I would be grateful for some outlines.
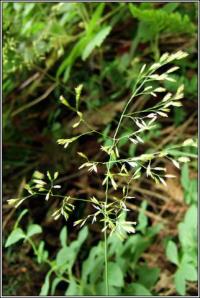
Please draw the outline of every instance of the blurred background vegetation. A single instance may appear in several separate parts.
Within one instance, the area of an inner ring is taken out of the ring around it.
[[[79,195],[86,197],[94,194],[101,198],[104,194],[100,177],[78,170],[81,159],[75,153],[80,150],[93,159],[100,157],[99,144],[104,139],[87,136],[67,150],[56,144],[57,139],[86,131],[84,126],[71,130],[76,116],[60,103],[59,99],[62,94],[73,104],[75,96],[74,89],[78,84],[83,84],[83,94],[81,100],[81,108],[91,126],[108,134],[116,125],[119,115],[143,64],[155,62],[164,52],[175,52],[180,49],[188,52],[189,56],[176,64],[181,68],[175,76],[176,82],[164,82],[164,86],[173,91],[183,82],[185,86],[185,96],[182,108],[173,108],[169,118],[162,118],[157,129],[144,135],[145,144],[139,148],[135,145],[122,144],[126,153],[132,157],[136,153],[145,153],[148,148],[158,149],[197,136],[197,3],[144,3],[138,4],[116,3],[3,3],[3,228],[5,241],[22,209],[14,210],[8,206],[7,199],[19,197],[25,184],[36,169],[42,172],[51,171],[60,171],[59,182],[63,185],[62,194]],[[109,259],[118,266],[110,273],[113,295],[197,295],[197,161],[194,157],[196,153],[194,148],[186,152],[192,159],[179,170],[166,163],[166,167],[170,173],[177,175],[177,179],[167,179],[168,188],[156,185],[144,177],[134,183],[133,190],[135,199],[129,203],[131,211],[131,219],[138,222],[136,235],[131,236],[124,242],[114,239],[110,240]],[[38,295],[47,271],[46,267],[37,263],[28,244],[18,245],[5,249],[3,260],[3,295]],[[52,201],[47,204],[39,200],[30,200],[23,205],[30,211],[22,221],[24,227],[33,222],[43,226],[43,234],[35,237],[35,241],[44,240],[50,256],[53,260],[60,249],[59,234],[62,227],[67,225],[69,244],[77,239],[79,229],[72,226],[73,221],[90,213],[89,207],[82,202],[67,223],[62,219],[55,223],[50,215],[57,205],[57,200]],[[88,257],[91,252],[102,257],[101,249],[102,242],[99,224],[88,225],[89,234],[72,265],[74,274],[78,279],[84,280],[88,279],[88,286],[83,290],[82,295],[100,295],[102,291],[102,259]],[[67,289],[61,281],[51,293],[57,295],[74,294],[76,290],[72,287]],[[141,96],[133,103],[132,110],[139,110],[147,105],[147,99]],[[124,132],[130,131],[131,127],[125,127]]]

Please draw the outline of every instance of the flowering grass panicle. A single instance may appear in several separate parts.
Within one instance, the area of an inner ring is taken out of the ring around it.
[[[165,53],[160,57],[159,61],[149,66],[143,65],[136,81],[130,97],[126,102],[115,130],[112,135],[106,136],[97,130],[91,129],[83,112],[80,111],[80,104],[81,92],[83,88],[82,84],[75,88],[76,100],[73,106],[61,95],[60,102],[75,113],[76,113],[79,119],[73,126],[73,128],[79,127],[80,123],[85,124],[89,130],[85,133],[64,139],[59,139],[57,143],[67,149],[70,144],[76,141],[84,135],[91,134],[100,134],[109,140],[109,145],[101,145],[99,149],[104,153],[103,159],[95,161],[89,159],[84,152],[76,152],[84,161],[79,167],[79,169],[87,169],[89,173],[99,175],[99,167],[104,168],[104,174],[102,178],[102,186],[105,187],[105,195],[103,200],[100,200],[94,196],[84,199],[76,197],[66,196],[59,195],[58,190],[62,187],[56,183],[58,176],[58,171],[51,175],[48,171],[46,175],[38,171],[34,172],[32,179],[25,187],[26,195],[22,197],[8,200],[8,203],[17,208],[26,200],[32,197],[44,196],[45,200],[48,201],[54,197],[60,198],[60,204],[57,209],[53,212],[52,216],[56,220],[63,216],[67,220],[75,208],[74,202],[79,201],[90,203],[94,211],[84,218],[79,219],[74,222],[74,226],[78,225],[82,226],[90,221],[92,223],[99,221],[102,225],[102,232],[104,233],[105,245],[105,270],[106,294],[109,294],[108,287],[107,246],[107,234],[111,234],[116,233],[122,240],[128,233],[135,233],[135,226],[137,222],[127,221],[121,218],[123,211],[129,211],[126,205],[127,200],[134,199],[131,187],[131,181],[139,179],[144,174],[158,184],[160,183],[166,186],[165,178],[174,178],[175,176],[167,172],[165,166],[153,166],[155,160],[162,163],[163,158],[171,161],[178,169],[181,163],[188,162],[189,158],[185,156],[181,156],[176,161],[171,153],[173,149],[188,146],[197,146],[196,142],[191,139],[185,140],[182,144],[178,144],[158,151],[152,151],[139,155],[122,158],[120,151],[120,143],[124,138],[131,144],[139,145],[144,143],[144,134],[149,131],[157,127],[157,121],[162,117],[167,117],[171,107],[178,107],[182,106],[181,100],[184,96],[184,86],[180,85],[174,94],[166,90],[163,86],[162,81],[168,81],[172,82],[175,80],[169,75],[179,69],[177,66],[170,66],[174,60],[179,60],[187,56],[187,52],[179,51],[173,54]],[[130,107],[134,99],[138,96],[149,96],[154,104],[151,106],[140,111],[131,111]],[[125,120],[131,122],[132,132],[125,135],[121,133],[123,128],[122,124]],[[162,71],[169,65],[168,70]],[[119,182],[123,177],[123,183]],[[119,196],[116,196],[116,189]]]

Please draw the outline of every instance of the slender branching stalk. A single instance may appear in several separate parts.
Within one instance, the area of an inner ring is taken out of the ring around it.
[[[175,60],[181,59],[187,56],[185,52],[179,51],[173,54],[166,53],[162,55],[159,61],[148,67],[145,64],[141,69],[130,97],[125,104],[113,135],[106,136],[105,134],[91,128],[80,109],[80,98],[83,85],[79,85],[75,90],[76,98],[76,103],[72,106],[62,95],[60,101],[79,117],[79,121],[73,124],[73,128],[78,127],[81,123],[86,126],[89,130],[88,132],[65,139],[59,139],[58,144],[63,145],[66,149],[71,143],[76,141],[84,135],[91,134],[98,134],[109,140],[110,145],[102,145],[101,150],[107,154],[107,160],[94,161],[90,160],[83,152],[77,152],[85,161],[78,169],[87,168],[89,172],[93,172],[98,174],[98,167],[103,166],[105,171],[102,184],[105,188],[105,198],[103,201],[93,196],[86,199],[63,196],[56,193],[56,190],[62,187],[55,182],[58,176],[58,171],[52,175],[48,171],[46,176],[42,173],[38,171],[34,172],[33,177],[25,187],[27,194],[19,198],[8,200],[8,203],[16,207],[20,206],[20,204],[31,197],[45,196],[46,201],[53,197],[60,199],[60,206],[53,212],[52,216],[56,220],[63,216],[68,220],[70,214],[75,208],[76,201],[83,201],[91,204],[94,208],[94,212],[81,219],[75,221],[74,226],[78,225],[82,226],[91,219],[93,223],[99,220],[103,224],[102,231],[104,235],[105,282],[105,289],[106,295],[109,295],[108,256],[108,251],[107,236],[116,233],[122,240],[130,233],[135,233],[134,222],[122,219],[123,212],[129,211],[126,206],[126,200],[134,198],[130,192],[131,188],[131,182],[141,177],[143,171],[149,179],[151,179],[156,183],[161,183],[166,186],[165,178],[173,178],[176,176],[166,173],[166,168],[162,165],[163,159],[169,159],[178,169],[181,163],[188,162],[189,158],[184,153],[178,159],[174,159],[173,153],[173,149],[181,148],[187,146],[197,146],[197,142],[193,139],[189,139],[180,144],[176,144],[170,147],[166,147],[156,152],[145,153],[138,156],[120,157],[120,140],[125,139],[132,144],[139,145],[144,143],[143,137],[144,133],[156,128],[156,121],[161,117],[167,117],[171,106],[180,107],[182,104],[180,100],[184,97],[183,91],[185,86],[180,85],[174,94],[167,91],[160,83],[165,80],[174,81],[170,74],[178,69],[178,66],[173,66],[163,73],[163,66],[170,64]],[[157,101],[150,107],[146,108],[141,111],[128,111],[133,100],[140,95],[150,97],[152,102]],[[122,123],[124,119],[129,120],[133,131],[125,135],[120,133],[123,127]],[[113,190],[120,190],[121,195],[117,197],[113,195]],[[124,177],[125,181],[122,186],[118,181],[120,177]],[[161,164],[157,166],[153,166],[153,162],[156,158]],[[163,92],[164,94],[161,100],[158,99]]]

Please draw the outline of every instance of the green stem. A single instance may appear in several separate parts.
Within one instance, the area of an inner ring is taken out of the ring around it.
[[[124,108],[119,121],[113,138],[114,139],[114,143],[113,146],[115,143],[117,134],[121,125],[122,120],[129,105],[133,99],[138,93],[138,92],[142,86],[146,83],[147,79],[143,79],[145,80],[140,84],[138,88],[136,88],[138,83],[139,83],[142,78],[142,75],[141,77],[139,76],[135,84],[134,90],[132,95],[128,101],[127,102]]]
[[[107,256],[108,258],[107,253],[107,234],[105,229],[104,234],[104,250],[105,266],[105,281],[106,293],[107,297],[109,294],[109,290],[108,275],[108,263]]]
[[[145,81],[136,89],[137,85],[140,80],[140,78],[137,79],[135,86],[135,90],[125,106],[117,126],[113,139],[113,143],[112,147],[114,147],[116,142],[116,137],[121,124],[122,120],[127,109],[130,103],[141,87],[144,85]],[[105,267],[105,279],[106,295],[109,295],[109,289],[108,272],[108,261],[107,256],[108,258],[107,247],[107,242],[106,225],[106,221],[104,221],[104,249]],[[109,188],[108,182],[108,178],[106,181],[106,188],[105,195],[106,193],[105,204],[105,212],[106,210],[108,198],[108,186]],[[110,168],[111,156],[110,156],[109,160],[107,163],[107,171],[106,176],[109,172]]]
[[[108,255],[107,238],[106,225],[106,221],[104,221],[104,251],[105,267],[105,282],[106,294],[108,297],[109,293],[109,289],[108,274]],[[105,201],[105,213],[106,211],[108,199],[108,189],[109,185],[108,182],[108,178],[106,181],[106,187],[105,196],[106,194]],[[107,166],[107,173],[109,173],[110,165],[110,163],[108,163]]]
[[[116,137],[121,124],[122,120],[129,105],[140,89],[145,83],[147,79],[144,79],[144,80],[137,89],[137,85],[140,81],[142,77],[139,76],[135,84],[134,90],[132,95],[126,104],[124,108],[119,121],[116,129],[114,135],[113,139],[113,143],[112,147],[114,147],[116,142]],[[106,295],[109,295],[109,290],[108,271],[108,261],[107,242],[106,223],[106,221],[104,221],[104,249],[105,267],[105,281]],[[105,210],[106,212],[108,197],[108,186],[109,188],[108,182],[108,178],[106,181],[106,188],[105,195],[106,193],[105,204]],[[109,161],[106,163],[107,167],[107,171],[106,175],[108,175],[110,168],[111,157],[110,155]]]

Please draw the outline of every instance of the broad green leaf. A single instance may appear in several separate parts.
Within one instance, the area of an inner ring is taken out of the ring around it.
[[[24,239],[26,236],[22,229],[21,228],[17,228],[13,230],[9,236],[6,242],[5,247],[7,247],[19,241],[20,240]]]
[[[179,264],[178,256],[178,252],[176,244],[172,241],[169,241],[166,248],[166,255],[169,260],[173,263],[177,265]]]
[[[197,268],[198,264],[198,259],[197,252],[198,254],[197,247],[197,242],[195,246],[188,247],[188,249],[183,249],[183,251],[181,259],[181,264],[190,264],[195,268]]]
[[[145,233],[147,225],[148,225],[148,219],[146,215],[145,216],[145,211],[147,207],[147,202],[148,201],[144,200],[141,205],[141,208],[138,218],[137,230],[143,232],[141,233]]]
[[[48,251],[44,249],[44,245],[45,245],[44,241],[41,241],[38,248],[37,260],[39,264],[46,260],[48,257]]]
[[[197,281],[197,269],[192,265],[184,262],[183,265],[182,263],[180,269],[184,276],[186,280],[191,281]]]
[[[86,284],[87,280],[96,282],[96,281],[99,277],[101,273],[101,266],[100,266],[104,261],[102,242],[98,242],[100,243],[98,245],[91,248],[88,258],[83,262],[82,269],[82,274],[81,272],[82,279]]]
[[[198,196],[197,194],[198,188],[197,183],[197,179],[189,179],[189,182],[187,187],[184,187],[184,198],[186,203],[190,205],[195,204],[196,204]]]
[[[96,286],[95,284],[96,295],[105,296],[106,294],[105,286],[105,282],[103,281],[104,282],[99,282]],[[117,296],[121,294],[121,290],[118,286],[118,288],[113,286],[109,284],[109,295],[112,296]]]
[[[158,225],[151,226],[151,227],[147,229],[147,233],[148,237],[152,237],[156,235],[158,233],[159,233],[160,230],[163,229],[163,225],[161,224],[156,224]]]
[[[71,259],[75,257],[74,256],[75,252],[70,247],[66,247],[66,246],[64,247],[58,251],[56,259],[56,262],[57,266],[61,266],[69,263]]]
[[[108,276],[109,284],[113,286],[120,287],[122,287],[124,285],[123,274],[121,270],[121,269],[118,264],[113,262],[109,262],[108,265]]]
[[[93,38],[87,45],[83,51],[82,55],[82,59],[85,60],[86,60],[94,49],[94,48],[98,46],[98,47],[102,44],[104,40],[110,32],[111,31],[111,27],[110,26],[106,26],[97,33],[96,34]]]
[[[29,225],[29,226],[27,230],[27,237],[30,237],[36,234],[42,233],[42,229],[40,225],[36,224],[33,224]]]
[[[142,253],[148,248],[151,243],[151,239],[146,238],[146,239],[142,236],[138,234],[129,237],[123,246],[123,250],[121,254],[122,255],[128,252],[130,256],[131,262],[134,262],[132,263],[136,264]]]
[[[78,235],[77,244],[78,242],[78,246],[79,248],[86,239],[88,235],[88,229],[86,225],[85,227],[83,227],[80,231]]]
[[[192,205],[187,211],[183,222],[182,222],[178,225],[179,237],[181,243],[184,249],[187,249],[192,247],[196,247],[197,245],[197,207],[194,205]]]
[[[65,293],[65,295],[71,296],[73,295],[77,295],[79,294],[78,291],[79,288],[75,280],[73,278],[72,281],[71,279],[68,287]]]
[[[95,261],[93,268],[93,271],[90,271],[89,278],[89,279],[92,284],[95,284],[98,280],[102,278],[102,276],[104,273],[104,261],[103,256],[99,256]]]
[[[123,252],[123,243],[116,234],[112,234],[108,239],[109,250],[108,252],[109,256],[111,256],[115,254],[118,256],[120,256]]]
[[[72,268],[73,265],[76,259],[78,253],[83,243],[86,239],[88,235],[88,230],[87,226],[84,226],[81,230],[78,235],[78,239],[72,242],[69,247],[70,249],[73,253],[73,255],[70,260],[70,267]]]
[[[187,211],[185,216],[184,221],[188,226],[194,229],[196,229],[197,225],[197,215],[198,215],[197,211],[197,207],[194,203],[194,205],[191,205]]]
[[[187,186],[188,188],[190,184],[189,173],[189,168],[187,163],[186,163],[182,166],[181,175],[181,183],[185,190],[186,188],[187,190]]]
[[[192,233],[194,232],[193,229],[191,229],[188,225],[183,222],[182,222],[178,225],[179,239],[180,241],[183,248],[183,249],[187,249],[187,248],[192,246],[193,244],[194,246],[194,241],[196,241],[194,237],[195,235]]]
[[[56,288],[58,284],[62,281],[62,278],[58,277],[57,277],[52,281],[51,290],[51,295],[54,295],[55,293]]]
[[[66,226],[64,226],[61,231],[59,236],[62,247],[66,247],[67,245],[67,230]]]
[[[189,204],[194,203],[196,204],[198,199],[198,183],[197,179],[192,179],[191,182],[188,193],[189,199]],[[186,202],[187,204],[187,201]]]
[[[51,271],[49,271],[46,275],[44,283],[42,286],[40,293],[40,296],[44,296],[48,295],[49,289],[49,284],[50,286],[49,281],[51,273]]]
[[[93,284],[84,284],[86,283],[82,284],[81,285],[79,289],[80,295],[87,296],[93,296],[95,294],[95,290],[92,288],[94,287]]]
[[[174,279],[177,292],[182,295],[185,295],[186,290],[186,286],[185,277],[183,273],[180,269],[178,269],[175,274]]]
[[[159,276],[160,270],[159,268],[150,268],[145,265],[144,266],[140,265],[139,265],[137,270],[136,268],[136,272],[139,277],[138,282],[143,285],[148,289],[152,289],[150,288],[153,287],[157,280]]]
[[[78,239],[74,241],[69,245],[71,246],[65,246],[60,250],[59,250],[57,254],[56,259],[57,266],[61,267],[64,271],[65,268],[71,269],[75,261],[80,248],[83,243],[87,237],[88,233],[88,230],[86,226],[79,232]]]
[[[129,284],[125,289],[125,293],[126,295],[137,296],[152,296],[151,292],[145,287],[141,284],[137,283],[131,283],[133,284]]]

